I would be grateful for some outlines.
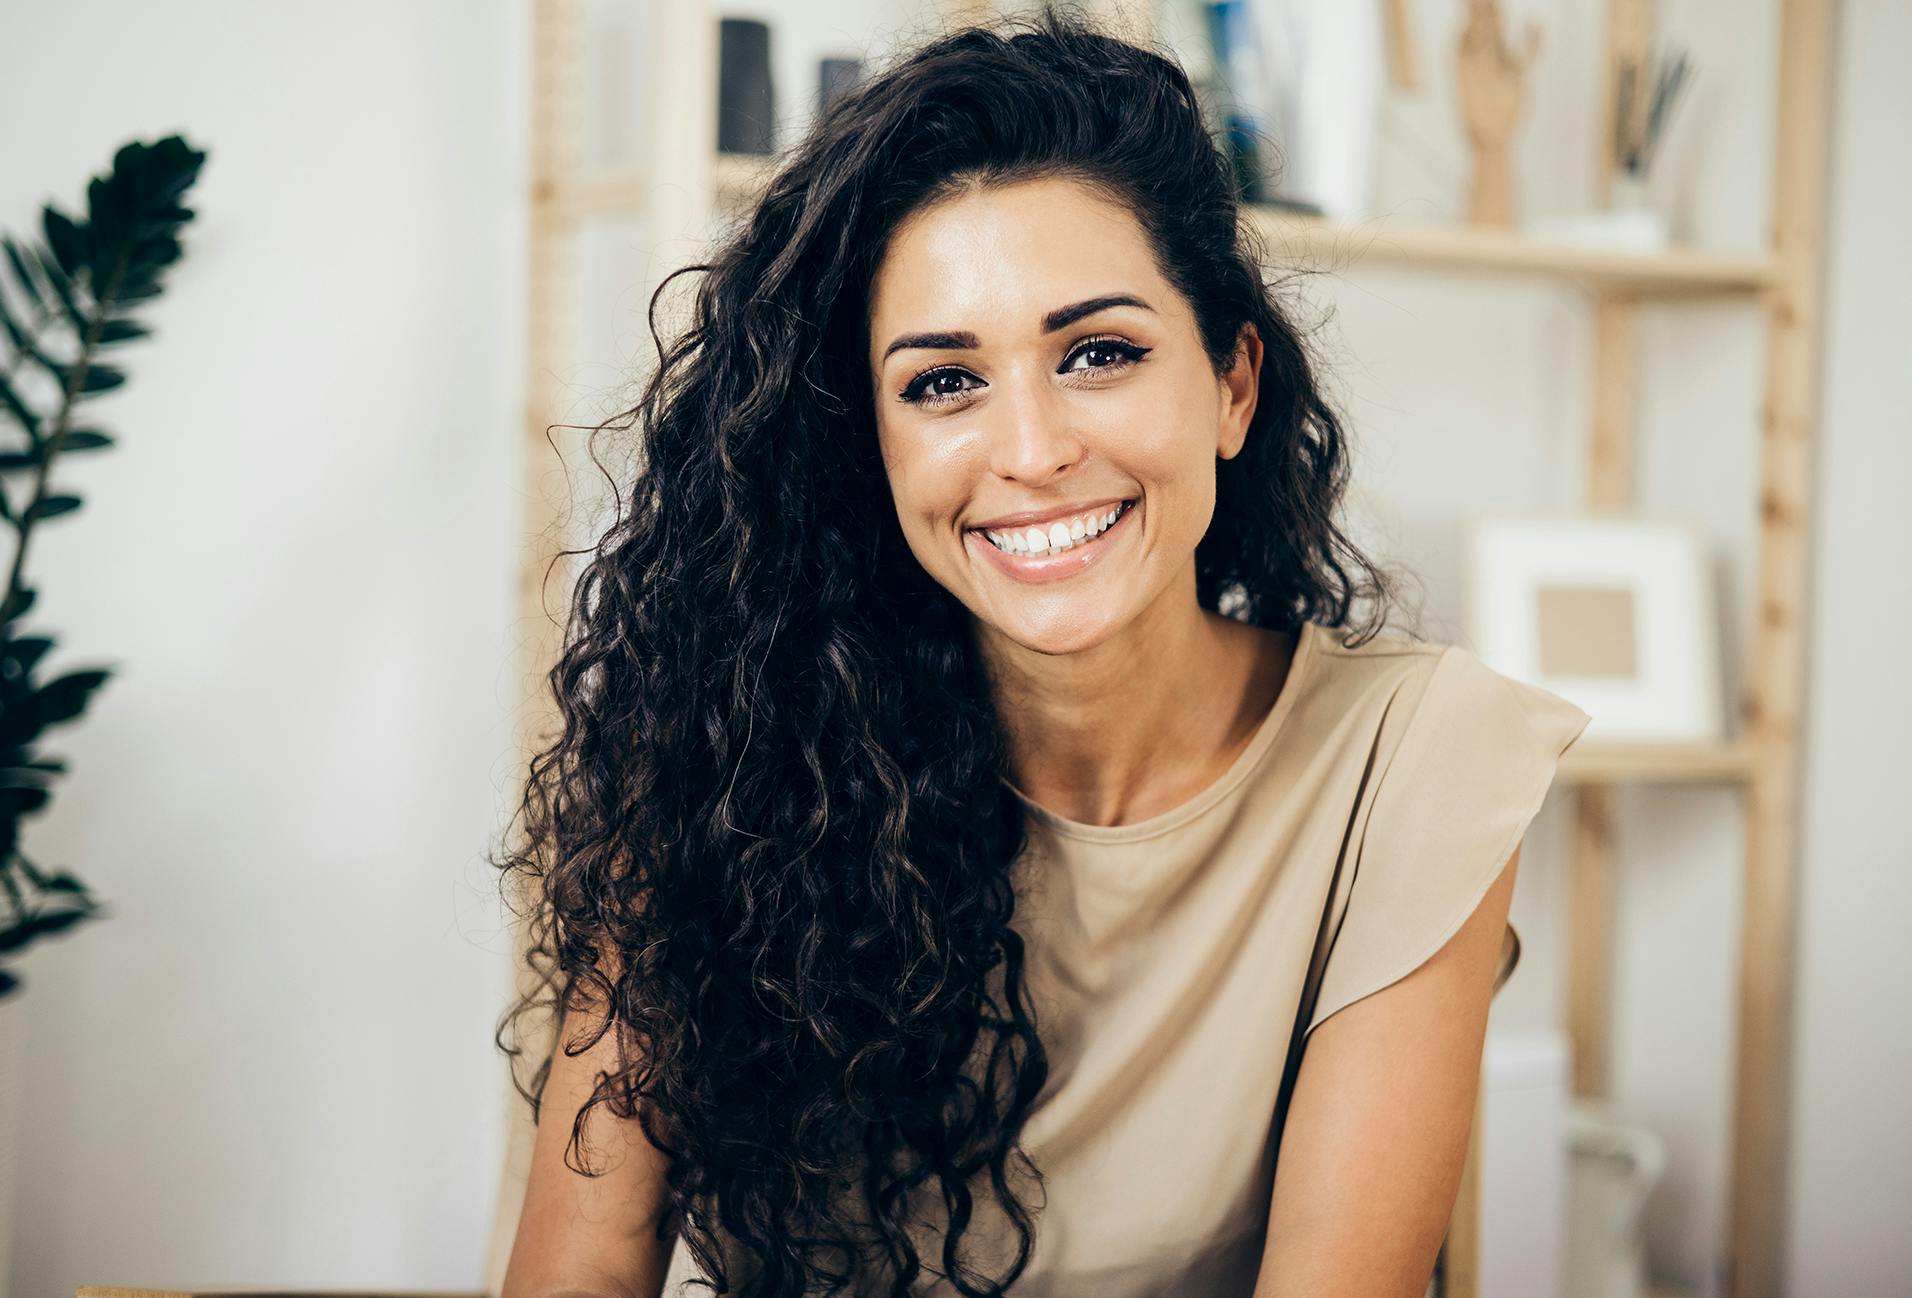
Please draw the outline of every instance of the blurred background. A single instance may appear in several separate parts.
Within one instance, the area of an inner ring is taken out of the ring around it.
[[[0,225],[11,238],[0,293],[9,321],[0,466],[17,539],[35,498],[29,610],[9,587],[10,851],[0,1026],[0,1276],[22,1298],[94,1285],[488,1291],[512,1222],[524,1127],[492,1034],[511,985],[514,941],[486,858],[517,795],[528,704],[566,584],[537,582],[553,544],[593,536],[602,491],[578,431],[631,404],[650,352],[643,311],[653,285],[721,230],[831,92],[954,19],[1018,8],[925,0],[422,0],[309,4],[0,1]],[[1455,1295],[1911,1295],[1912,843],[1902,824],[1912,616],[1912,419],[1898,393],[1912,373],[1905,127],[1912,119],[1912,7],[1897,0],[1106,0],[1111,27],[1172,47],[1196,80],[1353,431],[1357,531],[1421,578],[1423,630],[1584,703],[1596,718],[1531,832],[1513,910],[1525,957],[1494,1005],[1484,1072],[1474,1276],[1448,1279]],[[55,382],[73,244],[46,204],[83,226],[121,146],[177,135],[203,154],[159,296],[133,305],[151,333],[99,353],[124,378],[69,402]],[[18,793],[24,738],[58,724],[33,755],[66,763],[46,798]],[[41,645],[40,694],[20,688],[25,635]],[[55,423],[81,436],[44,473]]]

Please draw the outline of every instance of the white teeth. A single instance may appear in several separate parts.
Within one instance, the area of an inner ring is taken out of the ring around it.
[[[983,531],[986,538],[1000,549],[1012,554],[1037,554],[1066,549],[1096,536],[1113,524],[1123,511],[1123,506],[1119,504],[1102,514],[1082,516],[1066,522],[1059,521],[1046,527],[1034,526],[1015,532]]]

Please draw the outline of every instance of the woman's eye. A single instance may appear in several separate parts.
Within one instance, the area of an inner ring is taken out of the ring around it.
[[[917,377],[899,394],[903,401],[917,404],[930,405],[944,404],[961,398],[966,389],[943,386],[946,381],[958,381],[974,377],[959,369],[945,367],[929,371]]]
[[[1070,362],[1081,357],[1096,355],[1112,358],[1101,363],[1088,366],[1089,370],[1111,370],[1120,369],[1139,360],[1153,349],[1138,347],[1114,338],[1091,339],[1070,355]],[[1065,363],[1064,373],[1076,369],[1072,364]]]

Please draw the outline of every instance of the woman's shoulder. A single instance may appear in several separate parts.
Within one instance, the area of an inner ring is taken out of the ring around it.
[[[1458,645],[1422,638],[1407,632],[1391,628],[1363,629],[1309,622],[1305,627],[1317,652],[1342,662],[1363,665],[1382,670],[1425,670],[1448,651],[1460,649]]]
[[[1357,700],[1381,697],[1412,703],[1427,685],[1446,656],[1458,646],[1420,638],[1392,629],[1361,629],[1310,622],[1302,626],[1298,652],[1305,655],[1303,673],[1308,693],[1329,713],[1342,714],[1355,707]]]
[[[1460,682],[1463,687],[1496,689],[1506,685],[1529,689],[1537,688],[1495,669],[1466,645],[1389,627],[1378,629],[1357,629],[1310,622],[1303,630],[1311,639],[1313,651],[1332,664],[1331,670],[1365,675],[1410,677],[1423,684],[1437,675]]]
[[[1511,732],[1543,731],[1543,743],[1552,743],[1565,729],[1577,735],[1590,718],[1577,705],[1550,691],[1497,670],[1464,645],[1388,629],[1360,632],[1314,623],[1306,629],[1313,658],[1310,691],[1324,714],[1349,719],[1364,714],[1399,735],[1414,727],[1477,733],[1484,739],[1505,737]]]

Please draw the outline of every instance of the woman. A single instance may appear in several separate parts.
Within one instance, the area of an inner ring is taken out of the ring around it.
[[[1521,836],[1586,715],[1556,696],[1496,675],[1465,651],[1379,631],[1391,583],[1339,530],[1344,437],[1237,221],[1237,192],[1183,73],[1168,60],[1048,14],[1007,34],[972,28],[929,44],[832,107],[704,273],[692,320],[634,410],[643,446],[630,501],[590,562],[554,684],[564,732],[533,765],[525,847],[503,863],[528,879],[539,994],[512,1010],[565,1004],[561,1050],[535,1076],[536,1150],[504,1295],[689,1293],[698,1275],[743,1294],[1422,1295],[1458,1191],[1490,998],[1519,953],[1507,916]]]

